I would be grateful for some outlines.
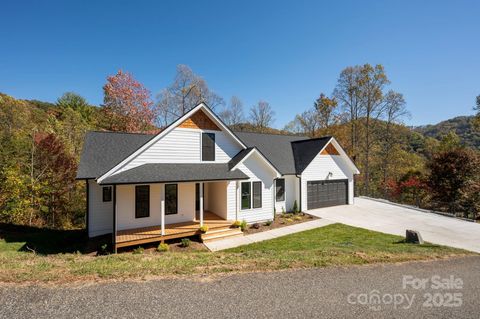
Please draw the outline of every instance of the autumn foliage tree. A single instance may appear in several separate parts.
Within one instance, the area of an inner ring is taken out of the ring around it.
[[[43,214],[45,214],[51,227],[55,227],[58,224],[65,224],[61,219],[68,220],[68,216],[61,215],[61,213],[68,214],[69,210],[65,211],[65,207],[72,202],[72,190],[76,187],[75,180],[77,165],[75,158],[67,152],[65,146],[60,139],[53,134],[37,134],[35,137],[36,151],[34,165],[35,177],[37,181],[36,196],[37,202],[36,202]]]
[[[427,164],[429,171],[428,185],[430,189],[431,195],[433,200],[448,209],[449,213],[455,213],[462,210],[467,218],[469,214],[478,214],[480,207],[480,156],[478,152],[467,148],[457,148],[435,154]]]
[[[106,120],[109,129],[114,131],[137,132],[151,130],[154,126],[154,121],[156,117],[156,113],[153,101],[152,102],[150,91],[148,90],[129,73],[119,70],[117,74],[107,77],[107,83],[103,86],[104,94],[104,103],[103,107],[106,115]]]

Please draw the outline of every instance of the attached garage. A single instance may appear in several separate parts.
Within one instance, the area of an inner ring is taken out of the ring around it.
[[[348,179],[342,180],[327,180],[307,181],[307,210],[313,209],[332,206],[348,204]]]

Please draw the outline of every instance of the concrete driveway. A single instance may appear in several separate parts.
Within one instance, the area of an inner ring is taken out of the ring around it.
[[[347,205],[324,208],[309,211],[310,214],[332,221],[376,231],[396,235],[405,236],[406,229],[412,229],[420,232],[424,240],[431,243],[460,248],[476,252],[480,252],[480,224],[466,221],[430,213],[426,213],[415,210],[363,198],[355,198],[355,205]]]

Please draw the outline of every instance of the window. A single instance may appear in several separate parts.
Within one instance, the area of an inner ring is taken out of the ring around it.
[[[105,186],[107,187],[102,187],[103,202],[110,202],[112,199],[112,187],[110,186]]]
[[[285,179],[277,179],[276,182],[276,201],[279,202],[285,201]]]
[[[213,133],[202,133],[202,161],[215,161],[215,134]]]
[[[253,208],[262,208],[262,182],[258,181],[256,182],[241,182],[241,209],[243,210]],[[253,188],[253,193],[252,191]]]
[[[141,185],[135,187],[135,218],[140,218],[149,217],[150,203],[150,186],[148,185]]]
[[[249,182],[242,182],[241,185],[241,209],[250,209],[251,207],[251,183]]]
[[[262,206],[262,182],[253,182],[253,208],[261,208]]]
[[[178,185],[176,184],[166,184],[165,187],[165,213],[166,215],[177,214],[178,212]]]

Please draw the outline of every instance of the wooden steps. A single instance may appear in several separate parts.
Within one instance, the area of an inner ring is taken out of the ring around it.
[[[222,239],[235,237],[239,236],[243,236],[243,232],[238,228],[225,227],[223,228],[217,228],[213,230],[210,230],[200,236],[203,243],[204,242],[208,242]]]

